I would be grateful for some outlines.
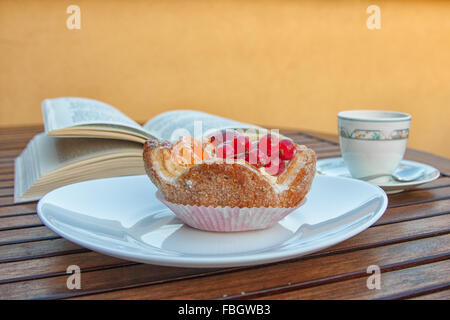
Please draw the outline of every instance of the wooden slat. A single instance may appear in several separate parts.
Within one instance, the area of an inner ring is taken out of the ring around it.
[[[320,149],[333,147],[337,147],[333,144],[331,144],[327,142],[320,141],[317,141],[313,142],[304,144],[306,145],[310,148],[315,149],[313,150]]]
[[[5,150],[1,150],[0,148],[0,159],[6,160],[7,159],[13,159],[19,156],[23,149]]]
[[[1,146],[0,149],[0,154],[11,152],[16,152],[21,153],[25,146],[24,144],[13,144],[15,145],[11,145]]]
[[[14,172],[14,162],[9,159],[6,159],[5,162],[1,163],[0,164],[0,173],[8,173]]]
[[[412,240],[423,236],[436,235],[450,233],[450,214],[439,216],[430,218],[415,220],[399,223],[376,226],[368,229],[352,238],[334,246],[328,250],[332,251],[349,250],[349,248],[354,248],[370,246],[378,246],[383,243],[388,243],[395,242],[397,238],[404,242],[408,238]]]
[[[209,275],[219,272],[224,272],[224,270],[184,268],[183,269],[177,268],[138,264],[134,264],[117,268],[108,268],[100,270],[81,272],[81,290],[74,291],[67,289],[66,283],[68,275],[58,276],[32,280],[0,284],[0,300],[6,293],[9,299],[34,299],[63,298],[79,294],[82,292],[102,290],[116,286],[124,287],[137,283],[158,283],[162,281],[172,281],[177,280],[181,275],[184,279],[193,276]]]
[[[291,136],[292,140],[296,143],[302,145],[311,144],[320,142],[319,140],[312,138],[301,136]]]
[[[23,281],[29,279],[37,279],[52,276],[57,276],[66,275],[67,266],[74,265],[79,266],[82,272],[85,272],[102,269],[106,269],[111,266],[117,267],[123,265],[128,265],[137,264],[131,262],[107,256],[92,251],[90,252],[64,255],[60,256],[55,256],[43,259],[37,259],[30,261],[21,261],[5,263],[0,266],[0,283]]]
[[[24,261],[55,256],[60,256],[68,254],[89,252],[90,251],[62,238],[55,239],[21,243],[0,246],[0,263],[5,263],[16,261]],[[0,265],[0,270],[3,267]]]
[[[429,183],[416,187],[417,190],[424,190],[437,188],[448,187],[450,186],[450,177],[441,177]],[[409,192],[415,189],[410,189],[412,190],[408,190],[405,192]]]
[[[4,187],[0,187],[0,197],[14,196],[13,195],[14,190],[12,188],[8,187],[2,188]]]
[[[316,155],[318,160],[323,159],[325,159],[338,157],[340,156],[340,152],[322,152],[324,153],[317,152]]]
[[[340,152],[338,148],[331,146],[327,147],[325,147],[317,148],[313,149],[315,152],[318,159],[324,158],[325,157],[329,158],[330,156],[328,155],[332,155],[337,157],[340,156]]]
[[[43,226],[43,224],[39,218],[36,214],[31,214],[33,215],[23,215],[7,217],[1,217],[0,215],[0,232],[7,230],[18,230],[26,228],[34,227],[39,226]]]
[[[14,162],[17,156],[15,153],[10,155],[6,154],[7,155],[2,155],[0,152],[0,161],[7,162]]]
[[[23,133],[19,133],[12,135],[0,135],[0,150],[2,149],[2,145],[3,143],[7,145],[9,144],[7,143],[14,144],[19,144],[26,145],[37,133],[30,132],[30,133],[25,132]]]
[[[4,206],[15,205],[14,200],[14,199],[13,195],[7,195],[3,197],[0,197],[0,206]]]
[[[34,241],[38,241],[46,239],[53,239],[61,237],[55,233],[51,230],[45,226],[40,227],[35,227],[17,230],[12,230],[0,231],[0,246],[2,245],[18,243]]]
[[[13,183],[14,179],[14,174],[12,173],[4,173],[0,174],[0,181],[9,181]]]
[[[36,202],[29,202],[27,203],[20,203],[12,205],[0,205],[0,217],[6,215],[12,215],[14,214],[19,215],[23,213],[37,212],[36,211]]]
[[[0,150],[4,150],[6,148],[10,147],[14,147],[19,148],[17,147],[24,148],[28,144],[29,140],[29,138],[27,137],[23,139],[16,139],[2,140],[0,137]]]
[[[7,165],[13,167],[14,165],[14,159],[0,159],[0,164],[3,165]]]
[[[35,125],[17,126],[6,126],[0,127],[0,135],[10,135],[14,134],[18,132],[27,132],[38,131],[43,130],[43,125],[39,124],[33,124]]]
[[[0,179],[0,188],[14,188],[14,181],[9,179],[7,180]]]
[[[444,188],[435,189],[427,190],[412,190],[408,192],[401,193],[395,194],[389,196],[389,206],[390,208],[415,204],[433,201],[445,200],[450,198],[450,187],[446,187]]]
[[[406,296],[419,295],[423,292],[428,292],[431,290],[436,290],[436,286],[450,287],[450,281],[445,282],[441,274],[450,274],[450,260],[446,260],[425,265],[388,272],[381,271],[380,289],[368,289],[367,284],[367,280],[370,275],[341,282],[326,284],[294,291],[289,291],[285,293],[266,296],[263,299],[306,299],[310,300],[319,299],[325,295],[328,299],[376,299],[403,298]],[[421,278],[421,282],[416,280]]]
[[[338,136],[337,135],[329,134],[318,133],[305,130],[291,129],[284,130],[286,129],[284,129],[279,132],[285,133],[285,135],[289,137],[292,135],[296,135],[300,134],[304,136],[316,139],[322,142],[324,142],[338,146],[339,144]]]
[[[3,169],[1,170],[0,171],[0,177],[4,182],[7,179],[11,179],[11,175],[12,175],[12,179],[14,179],[14,169]]]
[[[382,266],[395,265],[396,269],[425,263],[429,261],[442,260],[448,257],[448,247],[450,243],[450,235],[440,236],[351,252],[342,254],[313,257],[295,260],[223,274],[158,284],[157,286],[146,286],[107,292],[100,294],[87,296],[86,299],[113,299],[117,298],[134,299],[182,299],[237,298],[261,297],[265,294],[272,294],[281,287],[290,287],[294,288],[303,284],[310,285],[313,280],[318,285],[323,284],[321,278],[329,282],[344,281],[351,277],[359,277],[366,276],[367,266],[375,264]],[[16,290],[14,286],[9,286],[7,290]],[[132,276],[131,270],[126,275]],[[259,292],[262,290],[269,290],[266,292]],[[90,279],[94,275],[88,275]],[[100,291],[100,288],[94,289]]]
[[[414,297],[415,298],[409,298],[412,300],[450,300],[450,289],[446,289],[448,290],[439,291],[432,293],[427,294]]]
[[[11,128],[9,127],[1,127],[0,130],[0,136],[3,137],[9,137],[10,139],[19,135],[24,134],[33,135],[37,133],[45,131],[43,126],[24,126],[22,127]]]
[[[448,214],[450,209],[450,200],[440,200],[442,201],[437,201],[417,204],[413,205],[396,207],[394,208],[389,208],[383,215],[374,225],[377,225],[405,221],[439,215]]]

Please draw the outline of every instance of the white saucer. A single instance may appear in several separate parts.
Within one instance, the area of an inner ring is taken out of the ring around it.
[[[408,160],[402,160],[400,163],[399,168],[416,167],[420,167],[425,171],[424,175],[416,180],[409,182],[400,182],[390,177],[382,177],[369,181],[372,183],[376,184],[388,193],[395,193],[410,189],[435,180],[440,176],[440,171],[431,166],[417,162]],[[317,161],[316,169],[319,174],[330,176],[351,177],[342,157],[335,158],[330,158]]]
[[[265,230],[243,232],[221,233],[200,231],[185,225],[163,204],[155,198],[156,188],[145,175],[94,180],[74,184],[51,191],[39,201],[37,208],[40,219],[51,229],[65,238],[84,247],[109,255],[124,259],[146,263],[162,265],[188,267],[226,267],[262,264],[301,256],[334,245],[363,231],[379,219],[387,207],[387,198],[385,192],[375,185],[352,179],[336,177],[316,176],[311,190],[307,197],[306,204],[283,219],[277,225]]]

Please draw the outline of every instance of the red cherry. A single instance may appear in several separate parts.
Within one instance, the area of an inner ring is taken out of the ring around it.
[[[271,159],[271,158],[260,150],[258,150],[258,153],[257,162],[260,168],[261,166],[265,167],[269,165],[270,165]]]
[[[259,140],[259,144],[258,146],[259,148],[262,152],[270,157],[273,153],[273,155],[278,155],[279,151],[279,141],[278,137],[272,134],[268,134],[264,136]]]
[[[248,152],[250,148],[250,142],[249,137],[245,136],[238,136],[234,138],[233,141],[234,150],[236,154],[241,153]]]
[[[220,134],[216,134],[209,137],[209,142],[213,144],[216,148],[221,142],[223,141],[221,141],[222,137]]]
[[[273,158],[269,166],[265,167],[265,171],[269,174],[273,176],[277,176],[281,174],[284,170],[285,169],[285,165],[283,161],[278,158]]]
[[[232,145],[233,144],[226,143],[221,145],[216,149],[216,155],[218,158],[225,159],[234,156],[234,149]]]
[[[295,153],[296,149],[294,144],[291,140],[287,139],[284,139],[280,141],[279,146],[279,155],[281,160],[291,160],[293,157]]]
[[[253,148],[248,154],[247,158],[246,156],[246,161],[257,168],[260,168],[269,165],[271,160],[270,157],[269,157],[256,148]]]

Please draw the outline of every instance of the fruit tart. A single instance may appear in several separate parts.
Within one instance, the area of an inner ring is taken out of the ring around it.
[[[179,218],[192,227],[210,231],[241,231],[267,228],[276,223],[303,203],[312,183],[315,174],[316,160],[314,151],[302,145],[297,145],[291,140],[275,133],[261,134],[248,134],[228,129],[215,132],[201,139],[185,136],[175,143],[153,140],[146,141],[143,154],[146,172],[158,189],[157,197],[171,209]]]

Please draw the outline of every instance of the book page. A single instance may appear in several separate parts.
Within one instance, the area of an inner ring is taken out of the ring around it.
[[[88,139],[82,138],[55,138],[41,135],[38,142],[42,171],[45,173],[60,167],[66,166],[72,163],[79,162],[86,159],[97,157],[101,155],[118,153],[123,152],[135,152],[142,153],[142,144],[119,140]]]
[[[138,143],[120,140],[110,140],[90,138],[61,138],[49,137],[44,132],[35,136],[29,143],[23,152],[15,161],[15,199],[17,199],[31,187],[35,182],[39,178],[46,174],[75,163],[90,159],[104,155],[131,152],[141,157],[142,151],[142,145]]]
[[[213,131],[229,128],[261,128],[254,125],[243,123],[225,118],[198,111],[188,110],[175,110],[160,114],[146,122],[143,127],[152,135],[168,141],[176,141],[181,135],[188,134],[197,137],[204,136]]]
[[[114,107],[102,102],[86,98],[68,97],[60,97],[62,98],[45,99],[42,104],[42,109],[45,131],[48,134],[55,131],[77,127],[94,127],[107,131],[128,131],[132,134],[148,137],[148,132],[137,123],[131,119]]]

